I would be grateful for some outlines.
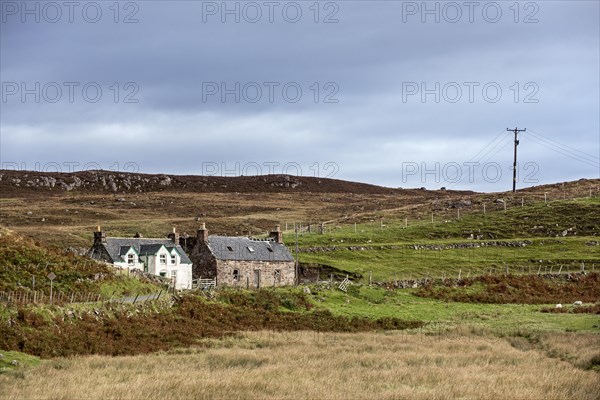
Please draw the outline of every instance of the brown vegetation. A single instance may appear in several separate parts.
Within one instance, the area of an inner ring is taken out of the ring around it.
[[[592,400],[600,398],[600,382],[597,372],[583,370],[559,358],[549,358],[546,350],[516,348],[504,340],[473,336],[428,336],[394,333],[379,334],[369,333],[345,334],[302,332],[291,334],[262,331],[221,340],[203,340],[200,347],[175,349],[166,353],[129,357],[94,356],[56,359],[45,362],[37,367],[0,376],[0,384],[4,399],[84,398],[89,399],[162,398],[179,399],[238,398],[270,398],[287,399],[310,398],[339,399],[446,399],[450,398],[479,399],[573,399]],[[575,353],[589,355],[597,351],[598,335],[576,335],[579,340],[573,342],[571,337],[548,338],[548,348],[567,354]]]
[[[280,302],[265,291],[256,294],[261,300],[242,305],[236,295],[229,296],[239,305],[226,305],[209,302],[197,297],[187,296],[177,299],[176,305],[157,313],[152,303],[132,308],[114,307],[107,305],[105,309],[60,313],[52,316],[44,315],[34,308],[20,307],[15,316],[0,324],[0,349],[19,351],[43,357],[67,356],[81,354],[131,355],[197,344],[201,338],[218,338],[242,330],[257,330],[268,329],[279,331],[313,330],[320,332],[353,332],[413,328],[421,327],[424,323],[417,321],[405,321],[393,318],[370,319],[366,318],[335,316],[328,311],[300,312],[279,311]],[[290,304],[308,304],[307,300],[297,296],[290,298]]]
[[[446,300],[463,302],[507,304],[511,303],[528,304],[572,303],[576,301],[593,302],[600,300],[600,273],[595,273],[581,274],[557,275],[551,277],[532,275],[490,275],[460,280],[461,281],[449,280],[440,286],[430,283],[417,291],[417,296]]]

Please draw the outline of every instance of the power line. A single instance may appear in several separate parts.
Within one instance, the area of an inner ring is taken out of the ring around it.
[[[505,131],[502,131],[482,148],[472,157],[468,161],[463,163],[463,167],[461,167],[460,172],[461,177],[458,181],[454,182],[449,185],[451,187],[456,185],[461,182],[465,179],[465,170],[468,170],[470,164],[476,163],[480,163],[484,160],[488,160],[492,158],[498,151],[499,146],[503,146],[500,149],[504,148],[510,142],[506,142],[507,136]],[[493,143],[495,143],[492,147],[488,149]],[[494,152],[490,157],[489,154],[493,152]],[[496,142],[500,137],[500,141]]]
[[[580,157],[584,158],[588,158],[595,162],[600,158],[579,150],[550,138],[546,137],[538,132],[530,131],[530,133],[542,140],[552,144],[553,145]]]
[[[564,156],[568,157],[572,159],[591,166],[594,167],[600,167],[600,163],[580,158],[555,148],[540,140],[533,136],[529,137],[536,143],[546,148]]]

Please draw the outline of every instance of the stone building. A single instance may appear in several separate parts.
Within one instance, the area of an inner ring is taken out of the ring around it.
[[[193,279],[216,279],[216,286],[231,286],[256,288],[288,285],[295,284],[295,262],[293,256],[283,243],[283,235],[279,227],[270,233],[270,237],[266,239],[256,239],[245,237],[234,237],[209,235],[206,227],[203,223],[196,236],[181,238],[179,242],[188,254],[193,263]]]
[[[131,271],[137,269],[155,275],[170,278],[176,289],[191,289],[192,283],[192,262],[181,246],[177,242],[179,238],[175,231],[166,238],[142,238],[139,234],[132,238],[108,237],[99,228],[94,234],[94,242],[88,253],[91,258],[111,264],[115,267]]]

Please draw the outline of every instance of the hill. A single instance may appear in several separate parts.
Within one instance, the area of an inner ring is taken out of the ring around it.
[[[56,276],[53,287],[55,293],[72,293],[92,295],[128,295],[140,293],[152,293],[158,291],[160,287],[131,278],[116,274],[114,270],[106,265],[66,251],[50,248],[6,229],[0,227],[0,292],[6,294],[13,291],[18,291],[22,294],[35,292],[48,295],[50,291],[50,281],[47,276],[51,271]]]
[[[136,193],[159,192],[234,193],[283,192],[344,193],[371,194],[394,194],[400,190],[362,183],[326,178],[284,175],[240,176],[233,177],[213,176],[151,174],[128,173],[99,170],[66,173],[58,173],[27,171],[0,170],[0,188],[4,197],[27,194],[71,192],[84,193]]]
[[[592,191],[597,196],[600,180],[582,180],[524,189],[513,193],[478,193],[463,191],[411,189],[395,189],[334,179],[278,175],[237,177],[154,175],[92,171],[72,173],[50,173],[2,170],[0,174],[0,225],[45,244],[62,248],[77,247],[82,251],[90,245],[91,233],[99,224],[110,235],[131,236],[138,232],[147,237],[156,236],[163,237],[175,227],[181,232],[194,233],[200,222],[206,222],[212,233],[232,235],[257,235],[272,229],[276,223],[290,230],[297,223],[317,229],[323,222],[327,228],[382,220],[428,220],[433,212],[436,219],[456,218],[457,211],[464,214],[480,212],[486,202],[488,211],[501,210],[505,204],[508,208],[542,202],[545,195],[548,201],[585,197]]]

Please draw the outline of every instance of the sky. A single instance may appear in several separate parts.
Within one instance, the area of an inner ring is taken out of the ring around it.
[[[335,178],[395,187],[455,188],[491,192],[511,189],[514,136],[507,128],[527,129],[518,133],[518,188],[600,176],[600,1],[441,1],[118,1],[0,1],[0,167],[51,172],[102,169],[129,172],[231,176],[277,173]]]

